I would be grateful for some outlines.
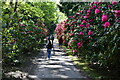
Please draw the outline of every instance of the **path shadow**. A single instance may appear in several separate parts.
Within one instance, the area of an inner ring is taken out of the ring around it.
[[[63,51],[57,50],[53,50],[56,52],[61,52]]]

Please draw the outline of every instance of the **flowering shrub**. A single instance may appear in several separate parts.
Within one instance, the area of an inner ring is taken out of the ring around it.
[[[78,8],[77,12],[72,14],[73,15],[68,16],[68,19],[65,21],[64,26],[65,27],[64,30],[61,31],[56,28],[57,34],[59,34],[60,36],[61,33],[64,34],[65,40],[66,40],[68,44],[68,48],[72,49],[73,51],[73,53],[78,53],[76,54],[87,60],[92,64],[95,63],[99,65],[100,66],[108,66],[112,65],[112,66],[116,65],[120,65],[117,63],[120,62],[119,57],[120,57],[119,52],[119,48],[118,46],[120,45],[119,42],[119,34],[120,28],[119,30],[120,22],[120,13],[119,6],[120,8],[120,3],[114,1],[112,2],[99,2],[87,3],[84,8],[80,9]],[[71,42],[74,41],[76,42]],[[60,26],[59,27],[60,29]]]

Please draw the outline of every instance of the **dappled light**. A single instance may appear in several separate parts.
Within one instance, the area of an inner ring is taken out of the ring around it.
[[[53,2],[50,0],[42,2],[25,2],[27,1],[14,2],[14,0],[11,0],[11,2],[2,2],[2,14],[1,12],[2,17],[0,18],[2,21],[2,29],[0,33],[2,36],[0,40],[2,40],[2,49],[0,49],[2,52],[2,59],[0,59],[0,66],[2,73],[0,71],[0,78],[2,75],[2,80],[52,80],[56,79],[60,80],[64,79],[73,80],[120,80],[120,58],[119,60],[120,54],[119,55],[120,43],[119,35],[120,29],[119,30],[120,25],[120,1],[103,2],[99,1],[83,2],[70,2],[62,0],[54,0],[57,2]]]

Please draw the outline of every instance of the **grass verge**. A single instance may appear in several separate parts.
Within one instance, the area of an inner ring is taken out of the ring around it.
[[[66,54],[70,56],[71,58],[72,56],[72,60],[77,68],[81,71],[87,76],[91,79],[94,80],[103,80],[103,78],[108,78],[94,69],[92,69],[89,65],[87,61],[86,63],[86,61],[82,59],[77,57],[78,56],[74,56],[71,54],[73,54],[72,50],[68,49],[66,49]],[[65,48],[64,45],[63,47]]]

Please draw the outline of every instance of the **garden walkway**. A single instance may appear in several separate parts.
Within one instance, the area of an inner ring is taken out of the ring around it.
[[[38,57],[34,60],[33,59],[33,63],[36,65],[31,69],[29,76],[28,74],[28,77],[34,80],[59,80],[63,79],[66,80],[64,79],[71,80],[88,80],[87,77],[86,77],[75,67],[73,61],[72,63],[71,57],[67,56],[65,56],[65,53],[61,51],[58,47],[58,45],[57,40],[54,40],[55,55],[52,50],[52,55],[51,60],[49,60],[45,59],[46,55],[47,55],[46,50],[46,48],[43,48]]]

